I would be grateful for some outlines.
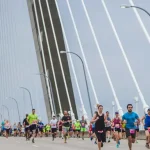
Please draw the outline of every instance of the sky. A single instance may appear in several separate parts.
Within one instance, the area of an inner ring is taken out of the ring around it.
[[[149,57],[150,55],[150,43],[147,39],[137,19],[133,9],[121,9],[119,5],[124,4],[130,5],[131,2],[133,2],[137,5],[149,10],[148,6],[150,5],[150,2],[146,0],[137,0],[133,1],[123,0],[122,1],[118,0],[113,1],[109,0],[102,1],[98,0],[90,1],[92,0],[84,0],[90,20],[96,35],[97,40],[109,74],[112,83],[117,97],[122,108],[123,108],[123,112],[126,112],[126,105],[131,102],[134,106],[134,97],[139,97],[139,110],[140,116],[143,115],[143,107],[139,93],[132,78],[128,68],[126,62],[111,26],[108,17],[104,8],[104,3],[110,15],[114,26],[115,27],[122,46],[127,57],[129,63],[134,74],[136,80],[147,104],[150,105],[149,96],[150,98],[149,87],[150,83],[149,79],[150,73],[149,65],[150,61]],[[70,5],[81,43],[82,43],[83,53],[79,44],[75,30],[68,7],[67,0],[57,0],[58,5],[60,12],[65,32],[69,46],[69,50],[78,54],[82,57],[85,62],[86,58],[85,66],[87,64],[92,81],[99,103],[103,105],[105,111],[109,109],[112,115],[112,101],[115,101],[105,70],[96,45],[87,19],[83,7],[81,0],[68,0]],[[88,99],[87,94],[83,72],[82,68],[81,63],[74,55],[72,58],[75,69],[81,92],[83,100],[87,113],[90,114]],[[145,26],[148,34],[150,34],[150,20],[148,17],[148,15],[141,11],[138,12]],[[81,107],[80,100],[75,81],[71,65],[70,66],[71,73],[76,102],[79,109]],[[87,71],[88,80],[88,84],[90,89],[90,93],[93,109],[94,111],[94,106],[97,102],[93,92],[88,72]],[[115,109],[117,110],[117,106]],[[69,61],[69,55],[68,58]]]
[[[98,102],[104,106],[104,111],[108,110],[112,113],[112,103],[115,99],[102,62],[102,56],[106,66],[112,86],[120,105],[123,109],[123,112],[126,112],[126,105],[131,102],[134,106],[134,96],[139,97],[139,103],[138,107],[140,116],[143,116],[143,107],[141,97],[132,78],[115,35],[106,13],[106,9],[108,10],[122,47],[126,55],[136,80],[147,104],[150,105],[150,94],[149,90],[150,82],[149,78],[150,76],[150,58],[150,44],[137,18],[133,9],[121,9],[119,5],[124,4],[130,5],[131,1],[135,3],[135,5],[140,6],[150,11],[148,6],[150,6],[150,1],[146,0],[136,0],[132,1],[126,0],[104,0],[84,0],[90,20],[96,36],[96,40],[100,48],[99,51],[94,40],[81,0],[57,0],[58,8],[60,12],[60,15],[69,47],[69,50],[78,54],[83,58],[85,65],[93,111],[96,110],[94,106]],[[26,0],[0,0],[0,28],[1,32],[0,37],[0,54],[1,58],[0,69],[0,105],[6,104],[10,109],[10,115],[13,122],[18,119],[15,102],[8,100],[5,98],[11,96],[17,99],[20,107],[21,118],[23,118],[25,113],[31,111],[28,94],[19,89],[20,85],[26,87],[31,91],[34,103],[34,106],[37,110],[37,112],[46,123],[47,119],[40,77],[36,76],[39,71],[36,55],[28,9]],[[71,76],[74,93],[79,116],[81,116],[81,100],[82,100],[89,118],[91,118],[84,76],[81,63],[77,57],[71,56],[73,64],[75,68],[75,71],[81,94],[80,98],[77,88],[76,83],[71,64],[70,58],[68,55],[68,60]],[[138,10],[138,12],[147,31],[147,37],[150,33],[150,20],[144,12]],[[72,21],[68,7],[68,3],[70,5],[78,34],[78,38]],[[5,119],[8,117],[6,110],[0,106]],[[117,106],[115,106],[115,110],[117,110]],[[100,51],[102,55],[100,56]]]

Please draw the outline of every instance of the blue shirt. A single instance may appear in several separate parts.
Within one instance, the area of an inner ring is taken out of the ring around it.
[[[146,114],[145,117],[145,128],[146,130],[149,126],[150,128],[150,116]]]
[[[123,122],[125,119],[126,121],[126,129],[136,129],[136,128],[135,124],[134,124],[137,119],[139,119],[139,117],[136,113],[132,112],[130,113],[129,112],[125,113],[122,117]]]
[[[93,123],[92,126],[92,128],[95,128],[95,123]]]

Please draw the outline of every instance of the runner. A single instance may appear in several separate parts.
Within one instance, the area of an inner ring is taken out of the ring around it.
[[[86,132],[86,128],[87,122],[84,118],[84,116],[82,116],[82,120],[80,122],[81,126],[82,138],[84,141],[84,133]]]
[[[42,121],[39,121],[38,123],[39,135],[41,138],[43,135],[43,131],[44,125]]]
[[[146,115],[142,118],[142,122],[143,124],[145,129],[146,141],[146,147],[149,148],[150,148],[150,107],[148,110],[148,114],[144,114]],[[145,123],[143,122],[144,120],[145,118]]]
[[[103,112],[103,106],[101,105],[97,105],[98,111],[98,113],[94,115],[93,119],[92,120],[93,124],[95,121],[95,133],[98,140],[98,149],[101,150],[101,147],[103,147],[103,142],[106,142],[105,131],[105,122],[107,122],[107,119]]]
[[[38,121],[38,117],[35,113],[35,109],[32,109],[32,113],[28,115],[27,120],[29,122],[30,126],[30,134],[32,137],[32,143],[36,142],[34,141],[36,129],[36,126]]]
[[[74,125],[75,126],[75,130],[77,138],[80,138],[81,125],[79,120],[77,120]]]
[[[8,138],[10,131],[11,126],[8,120],[6,120],[5,124],[5,128],[6,132],[5,133],[5,137]]]
[[[125,125],[127,124],[123,123],[121,125],[122,135],[122,139],[125,139],[126,138],[125,131]]]
[[[16,123],[14,123],[13,128],[13,136],[16,137],[17,135],[17,127]]]
[[[56,118],[55,117],[54,115],[53,118],[50,122],[52,135],[52,141],[54,141],[55,136],[56,138],[57,128],[57,122],[58,122]]]
[[[29,124],[28,120],[27,117],[28,119],[28,114],[26,114],[26,118],[23,120],[23,124],[25,129],[25,134],[26,140],[29,140],[30,135]]]
[[[140,125],[137,119],[135,122],[136,135],[136,140],[135,138],[136,143],[138,143],[137,139],[139,134],[139,125]]]
[[[121,137],[122,139],[121,130],[121,119],[119,117],[119,113],[117,112],[115,112],[115,118],[112,120],[112,124],[115,130],[114,136],[115,134],[115,140],[117,144],[116,147],[119,148],[120,142]]]
[[[63,140],[62,127],[62,123],[61,119],[58,123],[59,136],[59,138],[62,138]]]
[[[123,115],[122,118],[122,120],[125,124],[126,122],[126,128],[125,126],[126,134],[127,139],[128,137],[128,142],[129,150],[132,150],[132,143],[135,143],[135,138],[136,136],[135,127],[136,129],[135,124],[135,120],[137,119],[140,124],[140,120],[137,114],[133,112],[132,111],[133,107],[132,104],[128,104],[127,107],[128,112]]]
[[[71,118],[72,117],[68,116],[68,112],[66,111],[64,111],[64,116],[62,118],[63,126],[62,127],[64,139],[64,143],[67,143],[67,137],[70,125],[71,119]]]
[[[106,112],[107,122],[105,124],[106,137],[106,141],[109,142],[110,142],[111,128],[111,120],[109,116],[109,112],[107,110]]]

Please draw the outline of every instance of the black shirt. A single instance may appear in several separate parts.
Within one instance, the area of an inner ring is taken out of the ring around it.
[[[63,126],[66,127],[70,127],[70,122],[68,122],[72,119],[71,118],[70,116],[63,116],[62,119],[63,122],[64,120]]]
[[[27,120],[27,119],[26,117],[23,121],[23,124],[25,124],[25,126],[28,126],[29,124]]]

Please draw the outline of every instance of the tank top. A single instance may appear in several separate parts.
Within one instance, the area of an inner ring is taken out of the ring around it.
[[[114,124],[115,129],[116,128],[120,128],[120,119],[118,118],[114,118],[114,122],[113,120]]]
[[[110,117],[107,117],[107,121],[109,122],[105,123],[105,127],[111,127],[111,121]]]
[[[104,115],[103,113],[100,117],[99,113],[97,117],[99,118],[95,123],[95,130],[98,131],[104,130],[105,126],[104,119]]]
[[[145,117],[145,128],[150,127],[150,116],[146,114]]]

